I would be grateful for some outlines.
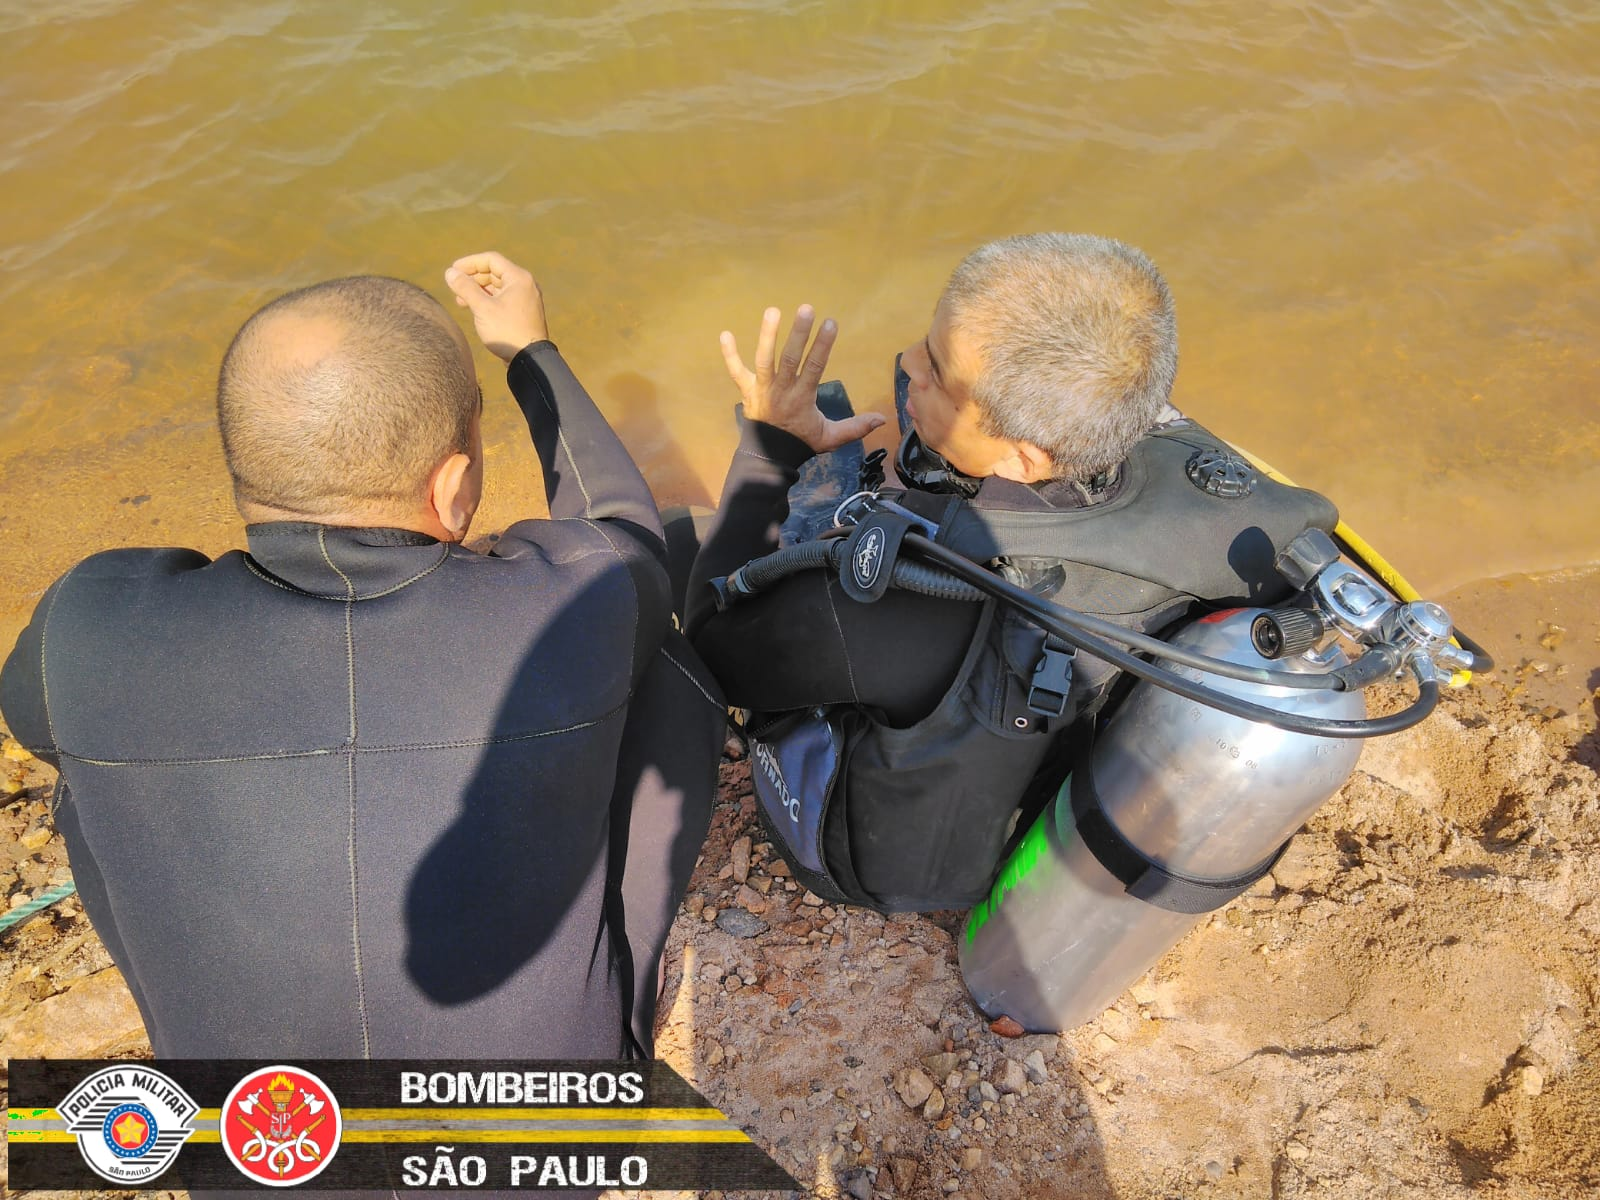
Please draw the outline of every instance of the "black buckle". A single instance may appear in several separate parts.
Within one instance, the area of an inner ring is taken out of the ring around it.
[[[879,448],[866,455],[859,469],[857,487],[857,491],[876,492],[883,486],[886,478],[885,461],[887,457],[887,450]]]
[[[1026,702],[1029,710],[1046,718],[1059,718],[1065,713],[1071,683],[1075,650],[1057,636],[1051,634],[1046,636],[1041,656],[1034,670]]]

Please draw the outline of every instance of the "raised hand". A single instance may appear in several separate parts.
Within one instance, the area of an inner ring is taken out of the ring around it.
[[[526,345],[549,338],[542,294],[531,273],[493,251],[464,256],[445,271],[445,279],[459,305],[471,310],[477,335],[489,351],[508,363]]]
[[[738,351],[734,335],[729,330],[721,332],[720,343],[726,368],[742,396],[746,418],[771,424],[798,437],[819,454],[860,439],[884,424],[885,418],[877,414],[864,414],[841,420],[827,419],[816,405],[816,392],[838,333],[832,319],[824,320],[813,342],[810,338],[816,315],[810,305],[800,305],[781,357],[774,359],[782,314],[776,307],[765,309],[756,347],[754,370],[747,368]]]

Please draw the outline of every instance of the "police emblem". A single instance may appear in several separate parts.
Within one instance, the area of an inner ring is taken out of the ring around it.
[[[287,1187],[304,1183],[324,1171],[339,1147],[342,1131],[341,1106],[321,1079],[299,1068],[281,1065],[263,1068],[245,1077],[229,1092],[221,1111],[221,1140],[228,1159],[247,1177],[270,1186]]]
[[[104,1179],[124,1187],[138,1184],[162,1174],[194,1131],[192,1123],[200,1107],[174,1081],[158,1071],[131,1064],[106,1067],[86,1078],[56,1106],[88,1166]]]

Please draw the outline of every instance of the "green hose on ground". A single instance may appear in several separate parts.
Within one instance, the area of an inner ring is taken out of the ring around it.
[[[50,889],[24,904],[0,917],[0,934],[30,917],[60,901],[72,896],[76,891],[75,883],[70,881],[64,884]]]

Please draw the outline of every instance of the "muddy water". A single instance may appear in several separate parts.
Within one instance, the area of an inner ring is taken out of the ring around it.
[[[1600,359],[1595,196],[1600,186],[1600,9],[1587,0],[1370,0],[1060,4],[1013,0],[614,0],[519,5],[116,0],[0,1],[0,637],[7,642],[49,580],[93,548],[176,542],[215,552],[240,540],[211,426],[211,385],[220,350],[244,316],[278,290],[342,273],[389,272],[434,286],[451,257],[492,245],[534,266],[547,291],[554,335],[640,458],[664,501],[714,497],[733,436],[715,334],[730,324],[748,337],[763,304],[813,301],[842,322],[836,366],[860,406],[886,405],[891,354],[922,331],[944,275],[967,248],[993,236],[1045,227],[1103,232],[1143,246],[1166,270],[1178,298],[1182,341],[1179,405],[1339,502],[1346,516],[1425,590],[1600,561]],[[491,489],[481,528],[503,524],[534,504],[533,463],[507,401],[491,411]]]

